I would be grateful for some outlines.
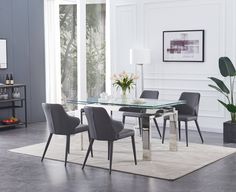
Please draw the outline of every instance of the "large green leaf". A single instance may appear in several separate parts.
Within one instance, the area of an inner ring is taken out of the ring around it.
[[[223,81],[220,80],[214,77],[210,77],[208,78],[215,82],[220,89],[221,90],[225,93],[228,94],[230,93],[229,89],[227,88]]]
[[[220,57],[219,60],[219,67],[221,75],[225,77],[230,76],[234,76],[236,75],[236,71],[234,66],[231,61],[228,57]]]
[[[228,104],[227,107],[228,111],[232,113],[236,113],[236,106],[232,104]]]
[[[226,109],[227,107],[227,110],[231,113],[236,113],[236,106],[232,104],[227,104],[220,100],[218,100]]]
[[[209,84],[208,86],[215,89],[219,92],[224,94],[222,90],[216,86],[214,85]]]
[[[226,108],[227,108],[228,111],[227,104],[222,101],[218,99],[219,102]]]

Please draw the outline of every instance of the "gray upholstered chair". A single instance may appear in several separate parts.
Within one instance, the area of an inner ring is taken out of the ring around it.
[[[197,119],[198,119],[198,114],[200,98],[200,93],[188,92],[183,92],[180,97],[179,100],[185,100],[186,102],[186,104],[176,106],[176,110],[178,110],[178,122],[179,136],[179,140],[181,140],[181,121],[185,122],[186,144],[187,147],[188,145],[188,121],[195,121],[196,126],[201,139],[202,143],[204,142],[199,126]],[[166,121],[170,118],[166,116],[164,119],[163,131],[162,138],[162,143],[164,143],[165,132],[166,128]]]
[[[122,107],[118,110],[120,111],[124,111],[122,121],[124,125],[125,123],[125,118],[128,117],[134,117],[138,118],[139,122],[139,125],[140,135],[142,134],[141,125],[141,120],[142,114],[146,112],[146,109],[137,108],[127,107]],[[140,98],[151,99],[158,99],[159,95],[159,93],[158,91],[148,90],[144,90],[141,95]],[[153,119],[158,132],[161,139],[161,133],[159,127],[155,118]]]
[[[86,131],[88,131],[88,126],[86,125],[80,124],[80,119],[76,117],[69,116],[65,111],[61,104],[52,104],[42,103],[42,107],[46,118],[47,124],[48,129],[49,127],[49,133],[50,131],[49,137],[41,160],[42,162],[44,158],[49,145],[53,134],[61,135],[65,135],[66,136],[66,140],[65,161],[65,165],[66,167],[68,153],[70,152],[70,135],[73,134],[80,133]]]
[[[90,137],[90,142],[84,162],[82,168],[83,170],[86,163],[89,154],[92,148],[94,141],[95,140],[108,141],[108,159],[110,160],[109,173],[111,173],[112,166],[113,146],[113,142],[117,140],[129,137],[131,137],[133,152],[134,157],[135,165],[137,164],[136,155],[135,145],[134,132],[133,130],[125,129],[124,128],[122,123],[114,120],[110,117],[105,109],[101,107],[85,107],[84,109],[87,119],[89,127]]]

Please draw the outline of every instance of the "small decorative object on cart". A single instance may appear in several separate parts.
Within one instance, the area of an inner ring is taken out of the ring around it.
[[[126,93],[128,89],[129,93],[131,89],[135,86],[135,82],[138,78],[138,76],[134,74],[133,73],[129,74],[124,71],[123,72],[117,75],[115,73],[112,77],[113,83],[113,87],[114,85],[117,89],[120,88],[121,88],[122,92],[122,98],[125,99],[126,97]]]
[[[12,94],[12,97],[15,99],[17,99],[21,97],[20,93],[18,89],[19,88],[14,88],[14,90]]]
[[[4,99],[7,100],[8,98],[8,93],[5,87],[3,90],[1,87],[0,92],[0,100]]]
[[[7,125],[16,124],[20,122],[20,120],[19,119],[15,117],[10,117],[12,118],[2,120],[2,122],[1,120],[2,124]]]

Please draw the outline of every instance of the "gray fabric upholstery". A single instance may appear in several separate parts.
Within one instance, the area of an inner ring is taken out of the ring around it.
[[[89,131],[91,139],[104,140],[115,140],[116,138],[116,133],[114,129],[113,128],[111,120],[105,109],[100,107],[85,107],[84,109],[87,119],[89,127]]]
[[[181,115],[183,114],[179,114],[178,117],[178,121],[192,121],[197,120],[197,116],[187,115],[185,114]],[[165,120],[169,120],[169,116],[165,116],[164,118]]]
[[[67,135],[81,132],[86,131],[88,130],[88,126],[77,127],[80,123],[80,119],[76,117],[69,116],[65,111],[61,104],[49,104],[43,103],[42,106],[47,121],[47,125],[49,129],[50,133],[62,135]]]
[[[88,158],[88,156],[91,151],[94,141],[95,140],[109,141],[108,142],[108,160],[110,161],[109,172],[111,174],[112,167],[113,149],[113,142],[116,140],[128,137],[131,137],[135,166],[137,163],[135,144],[134,131],[132,130],[124,129],[123,125],[121,122],[113,120],[110,118],[107,112],[104,108],[98,107],[85,107],[84,109],[87,119],[89,127],[90,138],[91,138],[90,142],[84,161],[82,168],[83,170],[85,166]]]
[[[81,124],[76,127],[75,128],[72,134],[80,133],[86,131],[88,131],[89,127],[88,129],[88,125]]]
[[[184,121],[185,123],[186,142],[186,146],[188,146],[188,121],[195,121],[196,126],[200,136],[202,143],[204,142],[197,120],[198,116],[199,105],[200,99],[200,93],[190,92],[183,92],[180,97],[179,100],[185,100],[186,102],[186,104],[175,106],[176,110],[178,110],[178,120],[179,138],[180,141],[181,137],[181,121]],[[165,117],[164,119],[163,128],[163,134],[162,143],[164,143],[165,132],[166,126],[166,121],[169,120],[169,117]]]
[[[187,92],[183,92],[180,97],[179,100],[185,100],[186,102],[186,104],[179,105],[175,107],[178,112],[178,120],[181,121],[188,121],[197,120],[199,107],[200,97],[200,93]],[[163,119],[169,120],[169,117],[167,116]]]
[[[184,114],[188,115],[197,116],[198,114],[200,98],[200,93],[188,92],[183,92],[180,97],[179,100],[185,100],[187,104],[181,105],[176,106],[177,111],[178,109],[179,114]]]
[[[53,134],[64,135],[66,135],[66,140],[65,159],[65,165],[66,167],[68,153],[70,153],[70,135],[86,131],[88,131],[88,126],[86,125],[80,124],[80,119],[75,117],[69,116],[65,111],[62,105],[58,104],[52,104],[42,103],[42,107],[47,121],[47,126],[49,129],[50,134],[49,135],[48,140],[45,147],[41,160],[42,162],[44,158],[51,140]]]
[[[125,115],[125,112],[140,113],[145,113],[145,109],[138,108],[134,107],[123,107],[119,108],[119,111],[123,111]],[[128,114],[127,115],[128,117]]]
[[[124,129],[120,131],[118,135],[118,139],[126,138],[127,137],[134,136],[134,130],[128,129]]]
[[[124,111],[123,116],[134,117],[138,117],[136,118],[140,117],[141,118],[142,117],[144,112],[139,113],[141,112],[125,112]]]
[[[114,120],[112,120],[105,109],[101,107],[85,107],[84,109],[88,122],[90,135],[91,139],[101,140],[108,141],[114,141],[121,138],[128,137],[135,134],[133,130],[126,131],[124,128],[122,123],[118,121]]]

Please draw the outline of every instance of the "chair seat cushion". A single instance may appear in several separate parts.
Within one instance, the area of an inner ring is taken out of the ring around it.
[[[134,136],[135,133],[134,130],[128,129],[123,129],[123,130],[119,132],[118,137],[118,139],[126,138],[127,137]]]
[[[141,113],[145,111],[145,109],[134,107],[123,107],[119,108],[119,111],[130,112]]]
[[[77,126],[74,130],[73,134],[79,133],[82,132],[90,130],[89,129],[88,125],[81,124]]]
[[[197,120],[197,116],[187,115],[183,114],[179,114],[178,117],[178,121],[192,121]],[[165,120],[169,120],[169,116],[165,116],[164,118]]]
[[[125,112],[124,111],[123,116],[132,117],[142,117],[143,115],[143,113],[135,112]]]

